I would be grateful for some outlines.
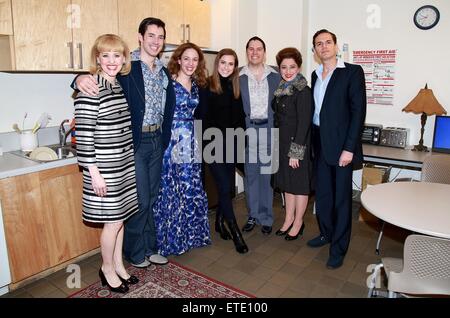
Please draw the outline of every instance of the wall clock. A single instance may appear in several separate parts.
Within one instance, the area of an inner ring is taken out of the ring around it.
[[[439,21],[440,17],[440,13],[438,9],[434,6],[430,5],[426,5],[417,9],[417,10],[414,15],[413,19],[414,23],[419,29],[424,30],[428,30],[436,26]]]

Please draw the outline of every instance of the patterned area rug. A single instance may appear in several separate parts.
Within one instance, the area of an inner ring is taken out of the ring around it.
[[[102,287],[100,281],[95,283],[76,293],[70,296],[72,298],[252,298],[254,296],[229,286],[178,264],[171,260],[167,265],[161,266],[152,265],[147,268],[140,269],[132,267],[128,268],[129,273],[139,278],[139,283],[135,285],[130,285],[130,290],[127,294],[111,293],[107,287]]]

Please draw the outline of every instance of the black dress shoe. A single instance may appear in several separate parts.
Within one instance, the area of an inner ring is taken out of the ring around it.
[[[329,239],[328,241],[324,236],[320,235],[308,241],[307,244],[309,247],[313,247],[314,248],[323,246],[329,243]]]
[[[283,231],[280,229],[275,232],[275,235],[280,236],[286,235],[289,232],[293,225],[293,223],[284,231]]]
[[[262,226],[261,231],[264,235],[269,235],[272,231],[272,226]]]
[[[256,224],[256,219],[251,217],[249,217],[247,221],[247,222],[242,229],[243,232],[249,232],[253,230]]]
[[[300,237],[298,236],[303,234],[305,228],[305,224],[303,223],[300,229],[296,235],[292,236],[288,234],[285,236],[285,240],[290,241],[297,239],[298,237]]]
[[[126,283],[123,283],[117,287],[114,287],[109,284],[101,268],[99,270],[99,276],[101,280],[102,286],[108,286],[108,288],[111,292],[124,293],[128,292],[129,290],[129,289]],[[120,276],[119,277],[120,279]]]
[[[330,256],[326,264],[326,267],[329,269],[336,269],[342,266],[343,264],[344,257],[342,256],[336,256],[334,257]]]
[[[132,275],[127,279],[122,278],[119,274],[117,274],[122,283],[129,285],[133,285],[138,283],[139,281],[139,280],[136,276]]]

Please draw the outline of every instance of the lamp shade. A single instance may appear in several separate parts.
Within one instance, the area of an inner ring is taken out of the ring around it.
[[[447,112],[437,100],[434,95],[432,90],[427,88],[427,84],[425,88],[421,89],[417,95],[402,111],[408,112],[412,112],[418,114],[424,113],[429,116],[432,115],[440,115],[447,114]]]

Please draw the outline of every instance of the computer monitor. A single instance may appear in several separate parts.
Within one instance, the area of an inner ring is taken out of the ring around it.
[[[432,151],[435,152],[450,153],[450,116],[436,116],[434,130],[433,138]]]

